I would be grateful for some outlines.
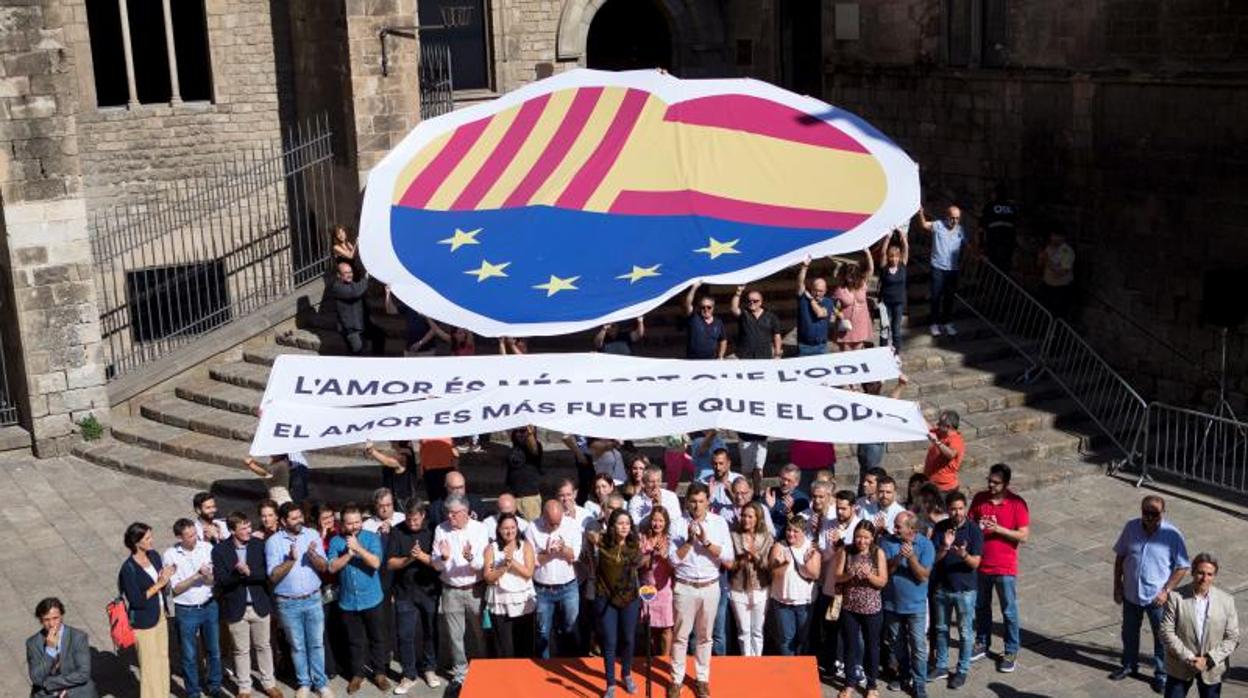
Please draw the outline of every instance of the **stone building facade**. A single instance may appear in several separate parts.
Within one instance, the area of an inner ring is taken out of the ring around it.
[[[10,386],[39,453],[58,451],[84,414],[105,415],[110,401],[91,248],[93,216],[112,207],[140,205],[146,195],[210,174],[234,154],[291,137],[307,119],[324,118],[333,130],[334,220],[318,219],[318,226],[354,221],[367,170],[417,123],[433,76],[421,51],[446,46],[456,106],[471,104],[571,67],[665,68],[682,77],[748,76],[763,79],[856,111],[898,141],[920,164],[930,207],[954,201],[973,213],[1002,181],[1024,205],[1025,255],[1050,228],[1061,227],[1075,243],[1082,300],[1077,324],[1093,344],[1150,396],[1192,403],[1211,385],[1219,338],[1210,323],[1202,323],[1218,282],[1248,270],[1248,225],[1242,200],[1248,159],[1248,5],[1220,0],[933,0],[502,0],[117,0],[11,0],[0,7],[0,321]],[[1248,331],[1242,322],[1228,332],[1233,392],[1248,393]]]

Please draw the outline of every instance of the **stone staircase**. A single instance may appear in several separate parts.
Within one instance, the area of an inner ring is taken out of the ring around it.
[[[1085,456],[1094,445],[1092,428],[1058,386],[1045,379],[1028,385],[1017,382],[1028,363],[979,320],[961,318],[958,337],[931,338],[927,330],[926,278],[920,265],[913,262],[903,369],[911,381],[903,398],[917,399],[932,422],[940,409],[958,410],[969,450],[963,468],[964,485],[978,489],[990,464],[1007,461],[1014,469],[1016,486],[1025,488],[1098,471]],[[113,418],[110,437],[77,445],[74,453],[94,463],[162,481],[213,490],[236,497],[260,498],[264,487],[242,465],[257,422],[254,415],[274,359],[284,353],[337,355],[344,352],[330,309],[299,317],[299,328],[278,333],[270,343],[244,349],[240,360],[209,367],[206,377],[183,379],[172,391],[144,397],[135,416]],[[342,447],[310,453],[312,497],[335,500],[362,499],[380,482],[379,467],[361,454],[359,447]],[[682,356],[684,347],[682,297],[676,297],[646,316],[647,335],[637,353],[649,356]],[[488,496],[503,489],[502,439],[480,454],[465,454],[460,461],[472,491]],[[789,271],[750,285],[762,291],[769,306],[787,320],[795,317],[794,277]],[[890,444],[884,465],[901,482],[923,461],[926,442]],[[575,474],[572,460],[555,433],[544,433],[548,481]],[[532,352],[590,351],[591,331],[565,336],[530,340]],[[373,299],[375,319],[388,331],[388,354],[402,353],[402,318],[384,315],[379,299]],[[842,485],[856,482],[857,467],[852,446],[838,445],[841,462],[837,479]],[[787,459],[787,442],[774,442],[770,451],[767,474],[773,474]],[[725,316],[732,288],[711,287]],[[656,441],[640,441],[635,446],[658,458],[662,452]],[[478,339],[478,354],[497,353],[494,340]],[[826,261],[818,261],[811,274],[828,272]]]

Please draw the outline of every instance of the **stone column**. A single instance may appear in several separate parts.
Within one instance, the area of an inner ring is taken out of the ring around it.
[[[64,10],[58,0],[43,0],[34,3],[0,8],[0,26],[6,27],[5,39],[0,45],[1,76],[0,81],[0,273],[7,286],[3,294],[13,300],[3,310],[5,356],[18,380],[11,387],[21,408],[23,425],[31,431],[37,456],[65,454],[74,437],[75,423],[91,413],[104,423],[109,410],[79,157],[76,118],[78,106],[72,52],[64,38]]]

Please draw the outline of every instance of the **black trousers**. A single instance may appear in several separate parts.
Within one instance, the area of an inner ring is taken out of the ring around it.
[[[349,648],[350,677],[364,677],[378,673],[385,673],[388,667],[386,656],[387,637],[384,615],[384,604],[379,604],[371,608],[358,611],[341,610],[343,622],[347,632]],[[366,673],[366,667],[372,671]]]
[[[354,355],[362,355],[366,349],[371,349],[371,353],[375,356],[381,356],[385,354],[385,347],[386,335],[384,329],[373,323],[370,319],[366,319],[364,330],[340,330],[350,353]]]
[[[533,656],[534,624],[534,614],[531,613],[516,617],[491,614],[491,621],[494,631],[494,640],[498,658],[524,658]]]

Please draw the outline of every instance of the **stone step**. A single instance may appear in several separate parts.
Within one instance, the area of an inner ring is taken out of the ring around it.
[[[175,395],[182,399],[223,410],[249,415],[255,415],[263,393],[258,390],[225,383],[207,377],[186,380],[175,387]]]

